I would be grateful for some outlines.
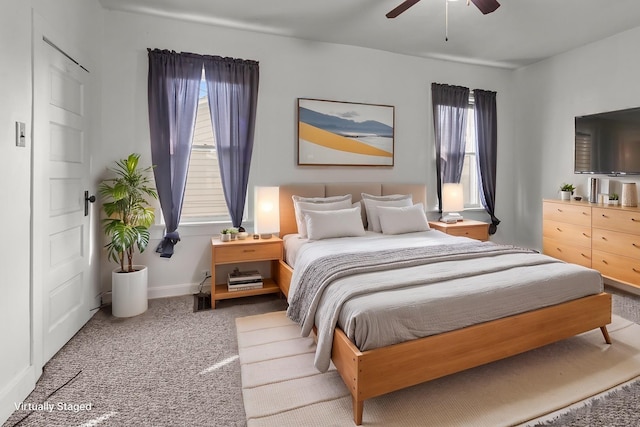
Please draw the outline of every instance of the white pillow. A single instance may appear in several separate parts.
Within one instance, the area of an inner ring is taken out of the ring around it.
[[[361,207],[357,206],[352,208],[338,210],[324,211],[303,211],[309,240],[318,240],[330,238],[360,236],[366,235],[361,217],[360,208]]]
[[[379,218],[383,234],[400,234],[412,232],[426,231],[430,229],[422,202],[414,205],[406,207],[394,207],[382,206],[378,207]]]
[[[292,196],[298,232],[303,238],[307,237],[306,227],[304,218],[302,214],[302,210],[324,211],[329,210],[345,209],[351,207],[351,194],[341,196],[307,198],[294,195]]]
[[[382,232],[378,212],[378,207],[382,206],[395,207],[403,207],[410,206],[413,204],[411,195],[404,195],[374,196],[366,193],[362,193],[362,197],[366,210],[366,214],[368,226],[368,230],[376,232]]]

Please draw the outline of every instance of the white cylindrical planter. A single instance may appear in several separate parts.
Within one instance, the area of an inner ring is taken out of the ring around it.
[[[136,271],[128,273],[122,273],[119,268],[112,271],[112,314],[116,317],[132,317],[144,313],[148,307],[148,270],[146,266],[133,266]]]

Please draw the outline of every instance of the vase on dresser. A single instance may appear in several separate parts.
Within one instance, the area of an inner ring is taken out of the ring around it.
[[[638,196],[636,185],[636,183],[623,183],[622,188],[621,205],[628,207],[635,207],[639,204],[637,202]]]

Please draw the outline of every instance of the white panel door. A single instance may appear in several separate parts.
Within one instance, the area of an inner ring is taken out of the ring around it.
[[[41,269],[35,277],[41,279],[42,301],[43,365],[90,319],[89,301],[93,300],[93,295],[88,295],[91,288],[89,268],[90,252],[90,227],[89,216],[85,214],[85,191],[88,187],[89,175],[89,123],[87,104],[90,74],[76,63],[41,39],[34,63],[34,140],[33,149],[34,167],[37,171],[34,175],[34,222],[41,226],[34,228],[34,239],[42,239],[39,245],[33,245],[40,252],[34,254],[34,267]]]

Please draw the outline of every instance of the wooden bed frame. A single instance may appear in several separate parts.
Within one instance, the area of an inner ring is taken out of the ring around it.
[[[606,343],[612,344],[606,328],[611,321],[611,294],[601,293],[552,306],[428,337],[367,351],[361,351],[350,341],[342,330],[336,328],[333,339],[332,360],[352,396],[354,423],[361,426],[365,400],[427,381],[495,361],[552,343],[600,327]],[[359,201],[361,192],[377,195],[413,193],[414,203],[426,201],[425,186],[420,184],[386,184],[365,183],[361,184],[301,184],[280,186],[280,236],[297,232],[291,194],[307,197],[324,197],[351,193],[354,201]],[[282,291],[287,297],[293,270],[284,260],[279,266],[278,279]]]

